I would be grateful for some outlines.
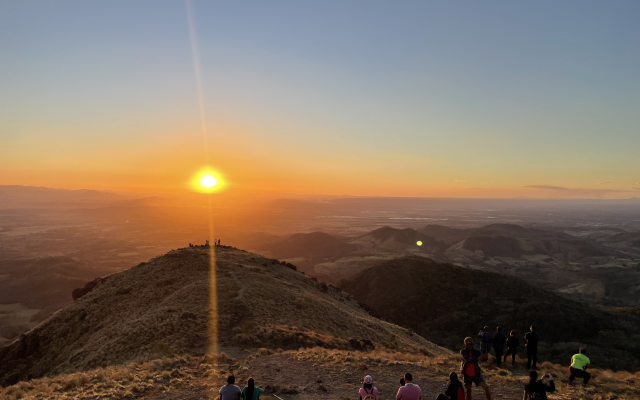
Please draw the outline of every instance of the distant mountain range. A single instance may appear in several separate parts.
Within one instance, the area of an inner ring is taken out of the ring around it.
[[[428,225],[420,229],[383,227],[357,237],[339,237],[320,232],[283,236],[255,234],[239,241],[241,245],[265,255],[289,259],[309,274],[323,280],[337,284],[382,261],[410,255],[416,255],[454,264],[519,277],[535,285],[556,291],[569,297],[607,306],[640,306],[640,232],[631,232],[616,228],[587,227],[566,229],[536,224],[530,227],[511,224],[492,224],[476,228],[457,228],[438,225]]]

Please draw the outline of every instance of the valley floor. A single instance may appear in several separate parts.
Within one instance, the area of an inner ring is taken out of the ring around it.
[[[440,393],[449,373],[460,369],[457,355],[432,357],[396,352],[352,352],[314,348],[289,351],[262,349],[250,352],[235,348],[227,348],[217,356],[181,356],[106,368],[19,383],[0,390],[0,400],[27,399],[141,399],[152,400],[185,399],[214,399],[230,372],[237,377],[237,383],[241,388],[248,377],[253,377],[257,385],[265,389],[264,400],[276,400],[357,399],[357,391],[365,375],[370,374],[379,390],[379,400],[395,399],[399,380],[404,372],[411,372],[423,392],[422,399],[434,399]],[[557,392],[551,395],[550,399],[620,400],[640,398],[640,374],[593,370],[593,384],[587,388],[567,386],[567,367],[545,363],[540,368],[541,372],[551,372],[557,376]],[[492,359],[483,368],[485,378],[495,399],[521,399],[526,379],[522,363],[514,369],[498,369]],[[485,399],[482,389],[473,388],[473,398]]]

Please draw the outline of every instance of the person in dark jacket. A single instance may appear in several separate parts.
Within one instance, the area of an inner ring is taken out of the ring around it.
[[[530,371],[530,381],[526,386],[525,384],[523,400],[530,400],[533,398],[533,394],[537,394],[539,400],[548,400],[546,392],[555,392],[555,386],[553,376],[549,374],[544,375],[542,379],[538,380],[537,381],[538,375],[536,371]],[[549,384],[544,384],[543,381],[545,378],[549,378]]]
[[[445,391],[445,395],[447,396],[448,400],[465,400],[465,394],[463,385],[460,381],[456,373],[451,371],[450,378]]]
[[[478,336],[481,340],[480,349],[482,354],[489,354],[493,343],[493,335],[489,332],[489,328],[490,327],[486,326],[479,332]]]
[[[496,329],[496,332],[493,337],[493,342],[492,344],[494,348],[496,358],[497,366],[500,367],[502,362],[502,356],[504,349],[506,339],[504,335],[501,331],[501,327],[499,325]]]
[[[473,348],[473,339],[469,337],[464,339],[465,349],[460,351],[463,361],[461,367],[461,372],[464,378],[464,383],[466,390],[466,400],[472,400],[472,384],[480,386],[484,389],[487,400],[491,400],[491,395],[488,386],[482,377],[480,368],[477,362],[486,360],[488,358],[488,354],[481,354],[481,352]]]
[[[507,350],[504,356],[503,362],[507,363],[506,362],[507,358],[510,354],[512,357],[512,367],[516,366],[515,365],[515,360],[517,352],[517,349],[520,344],[518,339],[517,339],[515,335],[515,331],[512,330],[509,337],[506,342]]]
[[[527,369],[531,368],[536,369],[537,360],[538,340],[538,334],[535,330],[535,327],[532,325],[530,328],[530,332],[526,333],[524,337],[526,341],[527,353]]]

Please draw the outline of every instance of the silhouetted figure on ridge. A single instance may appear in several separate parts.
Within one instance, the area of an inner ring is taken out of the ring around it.
[[[510,354],[512,357],[512,367],[516,366],[515,365],[515,360],[517,352],[517,349],[520,344],[518,339],[515,335],[515,331],[513,330],[512,330],[509,337],[506,342],[507,350],[504,356],[503,362],[507,363],[506,362],[507,358]]]
[[[493,345],[495,352],[497,366],[500,367],[502,363],[502,356],[504,349],[506,339],[504,335],[501,331],[501,326],[496,327],[496,332],[493,337]]]
[[[491,347],[493,343],[493,337],[494,336],[489,333],[489,328],[490,327],[486,326],[479,332],[478,336],[481,340],[481,349],[480,349],[482,354],[486,354],[490,353]]]
[[[536,369],[537,360],[538,340],[538,334],[535,330],[535,326],[531,325],[530,330],[524,337],[527,342],[526,346],[527,348],[527,369],[531,368]]]
[[[206,240],[205,247],[209,247],[209,240]]]

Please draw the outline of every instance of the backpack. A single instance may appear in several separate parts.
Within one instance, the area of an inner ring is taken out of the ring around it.
[[[364,389],[367,393],[363,398],[362,400],[375,400],[375,396],[374,398],[373,393],[374,389],[372,388],[370,393],[366,391],[368,390],[366,389]]]
[[[532,400],[542,400],[542,398],[539,393],[535,392],[535,387],[533,384],[529,386],[529,399]]]

